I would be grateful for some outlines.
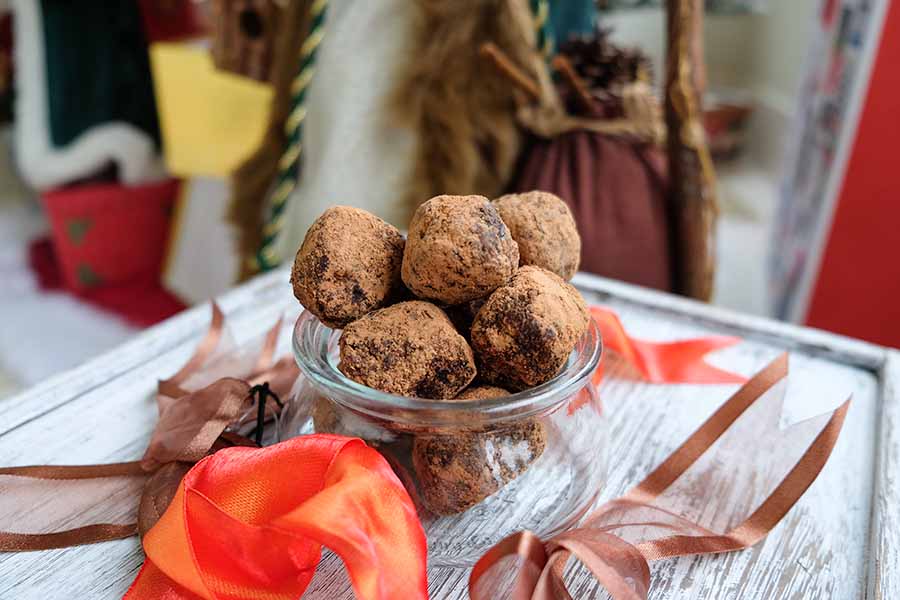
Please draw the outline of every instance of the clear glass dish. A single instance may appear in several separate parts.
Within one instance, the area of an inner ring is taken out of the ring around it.
[[[279,421],[280,439],[319,432],[334,433],[363,438],[387,458],[416,503],[428,540],[430,566],[471,567],[486,550],[509,534],[527,529],[541,536],[551,536],[575,524],[591,506],[607,480],[607,431],[601,404],[591,380],[601,354],[600,332],[593,320],[560,373],[553,380],[532,389],[499,398],[475,400],[434,400],[403,397],[381,392],[352,381],[338,370],[340,331],[325,327],[312,313],[303,312],[295,325],[292,350],[303,374]]]

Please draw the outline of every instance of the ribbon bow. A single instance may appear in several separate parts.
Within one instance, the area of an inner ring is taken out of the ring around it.
[[[849,407],[849,399],[834,411],[797,424],[782,433],[778,428],[785,385],[778,385],[787,377],[787,355],[782,355],[750,380],[723,405],[661,465],[625,495],[607,503],[589,516],[579,527],[544,541],[528,531],[511,535],[488,551],[473,568],[469,583],[472,600],[495,598],[508,583],[508,565],[519,565],[512,591],[514,600],[571,600],[562,577],[564,564],[573,555],[583,563],[615,600],[646,600],[650,584],[649,561],[679,556],[732,551],[750,547],[763,539],[790,510],[817,477],[835,445]],[[722,470],[722,463],[729,465],[728,471],[744,469],[755,474],[769,472],[774,482],[781,477],[770,493],[749,516],[719,533],[682,514],[677,499],[686,495],[696,497],[696,488],[711,489],[710,479]]]
[[[141,461],[102,465],[17,467],[0,469],[0,497],[22,512],[14,515],[16,529],[45,530],[76,520],[88,525],[44,533],[0,532],[0,551],[42,550],[117,539],[141,533],[147,560],[126,596],[129,600],[260,597],[293,599],[302,594],[316,569],[323,543],[343,557],[358,597],[370,600],[427,598],[425,538],[411,499],[383,456],[360,441],[336,436],[311,435],[259,449],[264,423],[274,417],[300,373],[292,358],[274,359],[281,320],[259,342],[235,349],[218,306],[214,304],[211,328],[187,363],[173,377],[159,382],[156,399],[160,418]],[[257,443],[237,433],[251,426]]]
[[[141,461],[94,465],[66,466],[37,466],[0,468],[0,490],[24,509],[16,528],[37,531],[56,529],[58,523],[85,522],[80,526],[43,533],[23,533],[0,530],[0,551],[20,551],[41,550],[125,538],[149,530],[168,505],[180,480],[192,465],[208,454],[227,447],[253,445],[252,441],[226,428],[238,426],[242,418],[251,413],[254,402],[254,386],[266,383],[275,394],[287,394],[300,372],[290,357],[275,361],[274,355],[281,324],[280,319],[258,343],[236,351],[224,323],[224,316],[217,304],[212,304],[212,325],[191,358],[173,377],[159,382],[156,398],[160,418]],[[270,419],[276,412],[272,402],[262,415]],[[34,505],[43,506],[41,511],[24,510]],[[262,422],[256,422],[256,431],[261,431]]]

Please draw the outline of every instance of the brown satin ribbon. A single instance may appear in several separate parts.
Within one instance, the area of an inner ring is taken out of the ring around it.
[[[797,502],[817,477],[826,463],[836,443],[849,407],[849,399],[837,409],[794,466],[755,511],[741,523],[720,535],[661,507],[652,504],[714,444],[755,401],[787,375],[787,354],[774,361],[740,389],[654,471],[622,497],[606,503],[586,519],[580,527],[556,536],[545,542],[530,532],[521,532],[508,537],[486,553],[473,568],[469,582],[470,595],[475,600],[488,599],[485,587],[498,585],[498,574],[490,571],[502,561],[514,557],[528,566],[520,569],[510,596],[516,600],[570,600],[562,575],[564,564],[573,555],[585,565],[615,600],[646,600],[650,584],[649,561],[688,555],[728,552],[748,548],[763,539]],[[671,531],[672,535],[631,544],[612,533],[630,527],[653,527]],[[614,511],[626,513],[637,510],[656,513],[660,520],[598,525]]]
[[[11,552],[60,548],[76,545],[124,538],[135,534],[137,529],[135,524],[115,524],[101,523],[45,534],[29,534],[0,531],[0,551],[7,551]],[[71,466],[31,466],[0,468],[0,475],[34,479],[65,481],[104,478],[135,477],[146,478],[146,473],[141,469],[139,461],[99,465]]]
[[[159,382],[159,393],[176,398],[186,393],[179,386],[192,375],[200,370],[208,358],[214,353],[221,339],[224,329],[224,315],[217,303],[213,302],[211,306],[212,316],[210,327],[193,354],[181,369],[168,379]],[[168,394],[163,390],[171,387],[172,394]]]
[[[202,370],[207,361],[216,351],[221,341],[225,324],[223,312],[213,303],[210,329],[186,364],[171,378],[159,382],[157,397],[160,418],[142,461],[96,465],[68,466],[47,465],[0,468],[0,474],[15,478],[53,480],[61,483],[56,493],[66,494],[64,482],[91,479],[138,478],[145,480],[141,497],[126,500],[139,507],[138,523],[118,524],[100,523],[47,533],[19,533],[0,531],[0,551],[14,552],[53,549],[125,538],[147,530],[165,510],[181,478],[190,466],[204,456],[221,448],[236,445],[255,445],[251,441],[225,429],[251,407],[250,387],[267,380],[274,389],[286,393],[299,373],[290,356],[274,363],[274,354],[282,323],[281,319],[268,331],[259,355],[251,372],[244,375],[244,379],[223,378],[202,389],[190,392],[181,387],[190,377]],[[272,416],[277,408],[267,406],[267,415]]]

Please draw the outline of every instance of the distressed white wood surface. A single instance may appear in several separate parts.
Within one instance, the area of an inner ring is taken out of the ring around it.
[[[829,464],[803,499],[763,543],[747,551],[725,555],[676,559],[653,564],[652,598],[895,598],[900,594],[900,577],[896,574],[900,488],[897,471],[900,458],[900,400],[897,396],[900,360],[882,348],[836,336],[739,315],[685,300],[587,276],[577,278],[588,300],[615,308],[631,334],[655,341],[726,332],[741,335],[746,342],[713,355],[712,363],[750,375],[786,348],[791,351],[791,372],[783,420],[785,424],[833,409],[852,393],[854,398],[843,433]],[[142,455],[157,415],[152,396],[158,378],[169,376],[186,360],[209,323],[209,308],[200,306],[158,326],[115,351],[0,404],[0,465],[97,463],[133,459]],[[609,416],[612,443],[610,475],[604,498],[621,494],[660,462],[737,388],[733,386],[653,386],[630,379],[624,365],[614,365],[600,390]],[[136,538],[77,548],[25,554],[0,554],[0,599],[121,597],[143,560]],[[261,334],[280,314],[297,315],[285,271],[278,271],[227,294],[220,302],[239,341]],[[316,599],[353,598],[339,560],[327,554],[305,597]],[[432,569],[428,575],[432,599],[465,598],[466,570]],[[726,510],[753,482],[736,482],[730,494],[717,494],[710,502],[711,514]],[[578,572],[571,587],[577,599],[604,598],[585,573]]]
[[[873,523],[871,529],[869,575],[867,588],[868,598],[897,598],[900,594],[900,352],[892,351],[888,356],[884,371],[882,396],[883,408],[880,417],[879,447],[875,472],[876,476],[875,502],[873,506]]]

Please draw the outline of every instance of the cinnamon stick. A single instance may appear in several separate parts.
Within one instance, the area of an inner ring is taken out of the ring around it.
[[[576,94],[576,99],[581,107],[586,111],[590,111],[595,105],[593,98],[585,83],[577,73],[568,58],[561,54],[557,54],[552,60],[552,66],[559,72]]]
[[[491,61],[498,71],[534,100],[540,100],[540,89],[537,83],[517,66],[501,49],[491,42],[486,42],[480,48],[479,52],[480,56]]]

